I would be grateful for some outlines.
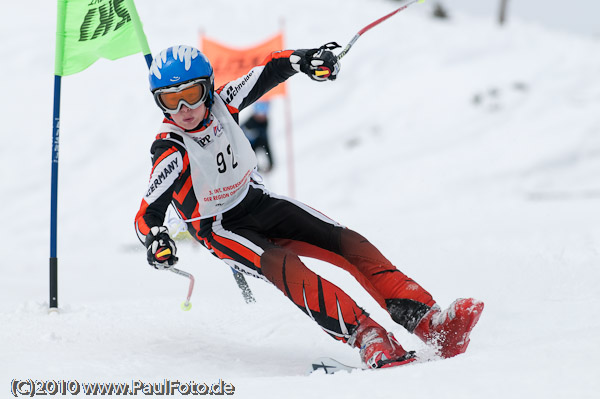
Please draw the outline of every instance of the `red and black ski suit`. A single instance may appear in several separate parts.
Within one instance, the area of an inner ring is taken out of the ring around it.
[[[316,274],[304,265],[299,256],[305,256],[323,260],[348,271],[391,316],[398,323],[411,332],[424,315],[435,303],[430,294],[400,271],[389,261],[365,238],[300,202],[271,193],[255,179],[248,179],[243,199],[230,209],[209,217],[201,216],[190,169],[190,159],[182,136],[170,131],[160,131],[151,147],[153,166],[149,189],[136,216],[135,225],[138,236],[143,243],[151,227],[163,225],[167,206],[172,203],[186,223],[190,234],[216,256],[238,271],[269,281],[334,338],[346,343],[359,324],[367,315],[343,290]],[[288,60],[293,51],[273,52],[262,64],[255,67],[246,75],[219,88],[215,94],[221,97],[234,120],[238,123],[239,112],[257,100],[265,93],[296,73]],[[199,130],[212,135],[212,124]],[[213,165],[204,165],[207,169],[220,167],[217,159]],[[181,134],[195,134],[199,131],[187,131]],[[165,119],[162,126],[174,123]]]

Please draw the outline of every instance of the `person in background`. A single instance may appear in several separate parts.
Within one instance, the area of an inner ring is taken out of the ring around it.
[[[259,164],[259,172],[268,172],[272,169],[274,164],[272,151],[270,147],[268,135],[268,122],[269,103],[264,101],[254,103],[254,113],[247,121],[241,125],[241,127],[258,157],[260,152],[264,151],[267,163],[264,167]]]

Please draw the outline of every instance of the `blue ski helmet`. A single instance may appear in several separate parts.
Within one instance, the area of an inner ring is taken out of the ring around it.
[[[212,66],[206,56],[196,48],[183,45],[170,47],[160,52],[153,60],[149,72],[149,77],[150,89],[154,96],[158,106],[166,113],[169,113],[159,101],[157,95],[162,90],[175,88],[193,81],[202,83],[203,87],[207,94],[204,102],[209,111],[214,101],[214,74]]]

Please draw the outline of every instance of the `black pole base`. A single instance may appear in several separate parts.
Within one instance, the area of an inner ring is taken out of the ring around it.
[[[58,291],[57,282],[58,278],[57,263],[57,258],[50,257],[50,289],[49,306],[50,310],[54,309],[58,309]]]

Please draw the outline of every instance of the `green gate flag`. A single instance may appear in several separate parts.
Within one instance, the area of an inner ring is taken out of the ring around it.
[[[148,46],[133,0],[58,0],[55,63],[55,75],[64,76],[77,73],[87,68],[100,58],[113,60],[139,52],[146,54],[150,53]]]

